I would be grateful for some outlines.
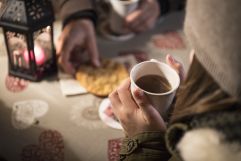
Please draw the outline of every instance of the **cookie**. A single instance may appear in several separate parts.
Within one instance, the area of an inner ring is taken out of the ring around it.
[[[123,64],[118,63],[111,60],[103,60],[102,62],[102,66],[98,68],[88,65],[81,65],[78,70],[76,74],[76,78],[85,89],[89,92],[95,95],[104,97],[109,95],[113,90],[119,86],[122,81],[128,77],[128,73],[126,68],[125,68]]]

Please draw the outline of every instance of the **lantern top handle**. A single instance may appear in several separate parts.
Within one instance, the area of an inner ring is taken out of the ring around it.
[[[54,14],[52,4],[49,0],[9,0],[5,2],[4,6],[1,10],[3,11],[0,14],[0,26],[5,27],[17,27],[28,30],[34,30],[40,28],[49,24],[53,22],[54,20]]]

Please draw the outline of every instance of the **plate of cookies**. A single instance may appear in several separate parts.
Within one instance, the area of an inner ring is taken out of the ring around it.
[[[80,85],[84,87],[87,91],[87,92],[95,95],[101,97],[106,97],[115,89],[120,85],[122,81],[128,78],[129,74],[127,69],[124,64],[114,61],[110,59],[105,59],[101,61],[101,67],[96,68],[88,64],[84,64],[80,66],[76,74],[76,78]]]
[[[112,109],[110,101],[107,97],[105,100],[104,98],[99,107],[99,116],[102,121],[108,126],[116,129],[123,129],[119,121],[118,120],[118,119],[113,112]]]

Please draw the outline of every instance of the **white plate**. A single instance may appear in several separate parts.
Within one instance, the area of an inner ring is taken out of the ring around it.
[[[102,121],[107,125],[110,127],[117,129],[123,129],[120,123],[112,118],[105,114],[105,110],[110,106],[110,101],[107,97],[106,99],[104,99],[101,103],[99,107],[99,116]]]
[[[103,22],[100,26],[100,31],[102,35],[106,38],[110,40],[119,41],[125,41],[130,39],[134,37],[136,35],[133,33],[128,34],[117,36],[113,35],[109,33],[107,25],[108,25],[108,24],[107,20],[106,22]]]

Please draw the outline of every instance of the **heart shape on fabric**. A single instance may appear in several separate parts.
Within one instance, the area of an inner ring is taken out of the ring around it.
[[[177,49],[175,50],[181,49],[185,49],[185,45],[181,37],[178,32],[174,31],[170,31],[172,32],[168,32],[156,35],[152,37],[152,43],[153,43],[155,47],[162,49]]]
[[[22,150],[21,157],[22,161],[64,161],[64,143],[62,135],[57,131],[49,130],[45,130],[47,131],[42,132],[39,137],[39,141],[38,145],[36,145],[34,144],[25,146]]]
[[[27,83],[29,82],[25,80],[20,78],[7,75],[5,81],[6,88],[9,89],[7,90],[14,93],[21,92],[25,89],[26,89],[29,83]]]
[[[124,138],[118,138],[116,139],[112,139],[108,141],[108,160],[111,161],[118,161],[119,159],[119,154],[122,143],[122,139]]]
[[[15,102],[12,107],[12,124],[14,128],[19,129],[25,129],[30,127],[34,124],[38,122],[38,120],[37,119],[43,116],[47,113],[49,107],[47,102],[40,100],[25,100],[23,101]]]

